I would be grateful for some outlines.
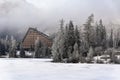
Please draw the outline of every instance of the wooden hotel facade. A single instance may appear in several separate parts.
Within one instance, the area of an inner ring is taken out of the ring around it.
[[[49,38],[50,37],[45,34],[39,31],[35,28],[29,28],[23,39],[22,44],[23,48],[27,50],[30,50],[28,49],[34,48],[36,39],[39,37],[39,40],[45,45],[49,48],[51,48],[52,44],[52,40]]]

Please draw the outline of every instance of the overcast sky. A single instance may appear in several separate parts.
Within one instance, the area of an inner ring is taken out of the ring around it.
[[[120,1],[118,0],[26,0],[31,3],[37,7],[41,10],[42,10],[43,14],[44,12],[45,14],[48,18],[48,15],[52,17],[56,17],[54,18],[58,19],[62,17],[64,17],[64,18],[69,20],[70,19],[74,20],[75,21],[79,21],[79,23],[82,17],[82,19],[87,17],[88,16],[92,13],[95,14],[96,17],[99,18],[109,19],[113,18],[111,19],[115,19],[117,20],[119,16],[120,5]]]
[[[120,22],[120,1],[118,0],[0,0],[0,28],[3,29],[7,27],[11,28],[12,29],[18,28],[19,31],[21,31],[25,30],[29,27],[36,27],[43,32],[54,32],[53,28],[54,29],[55,29],[59,27],[59,20],[63,18],[64,19],[67,24],[69,20],[73,20],[74,24],[77,25],[83,25],[88,16],[92,13],[95,15],[95,19],[97,20],[102,18],[105,23],[107,23],[111,22],[119,24]]]

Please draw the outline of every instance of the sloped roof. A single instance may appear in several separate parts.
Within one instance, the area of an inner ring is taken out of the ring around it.
[[[42,32],[38,31],[36,28],[32,28],[30,27],[27,31],[27,32],[24,37],[22,41],[23,43],[30,29],[31,30],[36,31],[36,32],[40,34],[38,35],[41,35],[48,39],[48,40],[52,41],[52,39],[50,39],[50,37]]]

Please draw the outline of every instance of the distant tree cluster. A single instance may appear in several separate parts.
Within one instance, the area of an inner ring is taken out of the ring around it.
[[[71,63],[86,62],[90,63],[93,62],[94,56],[109,55],[112,62],[115,58],[115,54],[114,56],[112,55],[116,53],[115,52],[115,51],[120,45],[120,31],[118,31],[115,33],[114,33],[112,28],[110,32],[111,33],[107,33],[106,27],[103,24],[102,19],[99,20],[99,22],[94,23],[94,16],[93,14],[89,16],[86,22],[83,26],[85,28],[81,29],[80,27],[76,26],[75,27],[72,21],[71,21],[65,26],[64,27],[64,22],[63,18],[60,22],[60,29],[55,38],[53,44],[52,49],[53,61],[56,62],[64,62]]]
[[[61,26],[59,31],[58,34],[55,39],[52,47],[53,59],[55,62],[62,62],[60,61],[67,62],[73,62],[75,63],[79,61],[79,57],[80,53],[79,55],[81,43],[80,37],[80,34],[78,30],[77,25],[75,28],[72,21],[69,22],[69,25],[66,25],[65,29],[64,26],[63,28],[64,22],[65,21],[61,20]]]
[[[9,37],[7,35],[6,38],[3,39],[2,37],[0,40],[0,56],[1,58],[4,54],[6,57],[6,55],[10,58],[17,58],[18,57],[17,54],[17,50],[20,50],[20,55],[22,55],[21,51],[22,53],[24,49],[22,49],[22,52],[20,47],[21,43],[20,45],[12,35],[11,38],[7,38]],[[22,57],[24,56],[19,56]]]
[[[5,39],[0,39],[0,55],[6,55],[9,50],[9,46],[10,46],[8,38],[8,37],[7,35]]]

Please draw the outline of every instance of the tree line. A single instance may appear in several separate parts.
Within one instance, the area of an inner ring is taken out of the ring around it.
[[[111,27],[111,29],[110,33],[108,33],[106,28],[104,24],[103,23],[102,19],[98,20],[100,21],[95,23],[94,19],[94,15],[92,14],[91,14],[86,21],[85,25],[84,23],[83,26],[84,28],[82,29],[76,25],[76,27],[71,20],[69,23],[70,24],[64,25],[64,21],[63,18],[60,22],[60,28],[54,40],[52,48],[53,61],[56,62],[64,62],[71,63],[86,62],[91,63],[93,61],[93,57],[95,56],[108,55],[109,55],[111,60],[109,61],[114,62],[115,60],[115,50],[117,50],[119,48],[120,44],[120,35],[119,28],[115,33]],[[119,60],[120,62],[120,59]]]
[[[22,45],[22,42],[18,42],[12,35],[10,39],[9,39],[7,35],[5,39],[0,39],[0,57],[5,56],[11,58],[29,58],[27,57],[31,58],[46,58],[50,57],[51,51],[46,45],[39,40],[39,39],[38,37],[35,41],[35,45],[34,43],[35,46],[34,47],[29,49],[29,51],[27,51],[28,52],[32,54],[29,56],[27,56],[26,51],[26,50],[25,51]]]

